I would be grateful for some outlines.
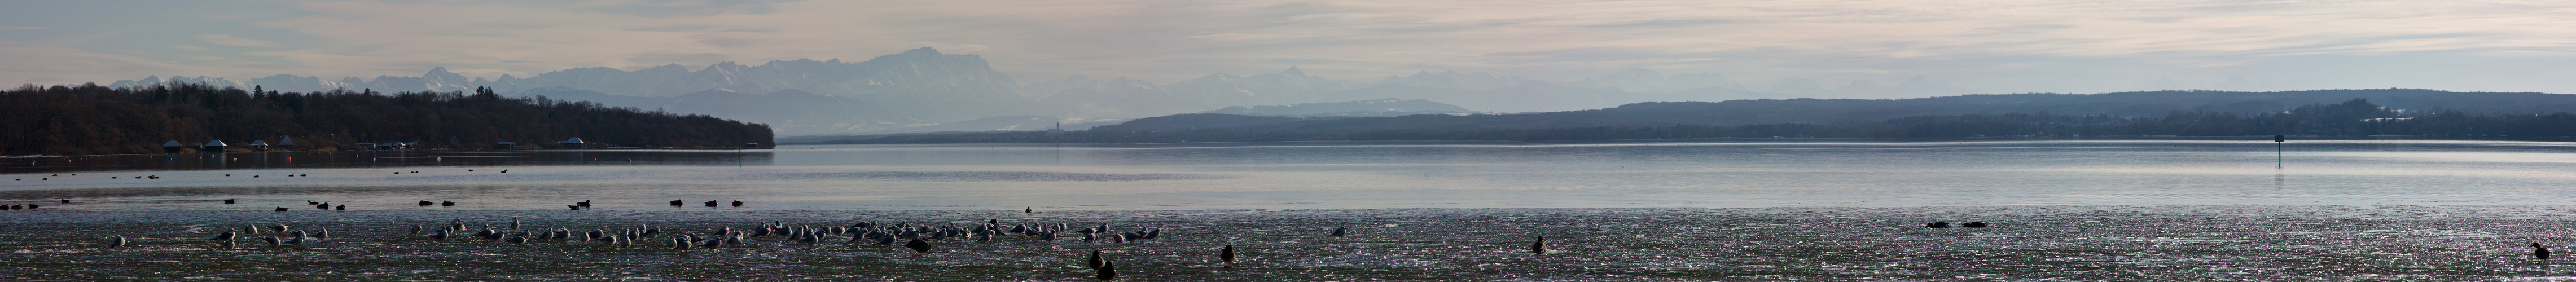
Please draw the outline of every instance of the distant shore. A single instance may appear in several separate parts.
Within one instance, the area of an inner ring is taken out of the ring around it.
[[[1436,140],[1315,140],[1293,141],[1234,141],[1143,143],[1079,143],[1075,142],[1053,143],[839,143],[817,142],[785,142],[780,145],[926,145],[971,144],[1080,145],[1165,145],[1188,144],[1573,144],[1596,143],[1676,143],[1699,142],[1817,142],[1821,141],[1900,142],[2021,141],[2177,140],[2269,140],[2273,136],[2164,136],[2012,136],[1944,138],[1695,138],[1673,139],[1627,139],[1528,141]],[[2291,141],[2334,140],[2443,140],[2478,141],[2576,142],[2576,137],[2455,137],[2433,136],[2350,136],[2290,135]]]
[[[775,146],[756,148],[687,147],[613,147],[578,149],[421,149],[399,150],[279,150],[257,151],[227,151],[220,154],[275,153],[326,153],[349,152],[417,152],[430,153],[453,152],[549,152],[582,151],[650,150],[693,150],[716,151],[747,150],[764,150],[775,149]],[[194,152],[174,154],[114,154],[92,155],[12,155],[0,156],[0,159],[23,158],[84,157],[111,156],[178,156],[219,154],[211,152]]]

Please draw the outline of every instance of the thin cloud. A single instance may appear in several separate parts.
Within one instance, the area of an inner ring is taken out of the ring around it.
[[[1569,81],[1627,68],[1721,73],[1755,86],[1786,77],[1806,77],[1838,86],[1852,80],[1897,81],[1923,74],[1990,91],[2112,91],[2164,77],[2223,77],[2242,74],[2297,75],[2293,70],[2346,67],[2310,66],[2322,58],[2350,58],[2391,72],[2425,72],[2425,62],[2495,62],[2520,74],[2576,74],[2569,69],[2525,65],[2529,61],[2567,62],[2576,46],[2576,4],[2521,1],[2449,1],[2015,0],[1993,1],[1857,0],[1708,1],[1686,0],[1586,1],[1207,1],[1173,0],[1053,1],[586,1],[542,3],[434,0],[297,2],[245,27],[294,36],[244,32],[179,36],[222,46],[281,47],[238,54],[163,55],[164,62],[206,56],[275,61],[261,67],[180,64],[167,67],[219,76],[254,76],[281,73],[327,76],[413,75],[437,65],[469,76],[526,75],[577,67],[641,68],[675,63],[698,67],[717,62],[810,59],[862,60],[919,46],[983,55],[997,68],[1026,83],[1078,73],[1166,82],[1218,73],[1271,72],[1294,64],[1310,74],[1362,80],[1426,70],[1478,71]],[[2566,82],[2494,81],[2510,87],[2576,90]],[[123,61],[124,57],[79,56],[71,58]],[[108,54],[123,50],[80,49],[83,53]],[[24,75],[25,69],[4,69],[1,74]],[[2309,78],[2331,86],[2337,78]],[[87,80],[131,79],[114,75]]]
[[[206,34],[197,36],[195,38],[217,45],[255,47],[264,47],[277,46],[277,42],[264,40],[249,39],[230,35],[218,34]]]

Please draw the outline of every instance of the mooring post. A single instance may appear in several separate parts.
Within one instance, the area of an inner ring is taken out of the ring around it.
[[[2285,162],[2283,144],[2286,140],[2286,135],[2275,135],[2274,139],[2276,146],[2276,169],[2282,169]]]

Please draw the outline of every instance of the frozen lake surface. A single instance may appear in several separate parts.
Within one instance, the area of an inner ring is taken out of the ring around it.
[[[2576,245],[2575,202],[2576,143],[2493,141],[2293,141],[2277,152],[2269,140],[2107,140],[2099,141],[1875,142],[1825,141],[1529,144],[1447,143],[1372,143],[1080,145],[890,145],[796,146],[750,151],[402,151],[0,159],[0,204],[43,204],[43,208],[0,212],[0,280],[813,280],[1081,281],[1093,275],[1083,261],[1092,250],[1107,253],[1131,281],[1517,280],[1522,281],[1989,281],[2022,280],[2188,281],[2295,280],[2348,281],[2576,280],[2562,260],[2532,260],[2528,244]],[[669,232],[701,235],[774,223],[812,227],[850,226],[862,222],[970,226],[985,222],[1162,229],[1165,238],[1119,243],[1004,235],[989,243],[947,238],[927,255],[887,246],[848,243],[850,233],[809,245],[756,236],[740,247],[675,251],[654,237],[630,247],[542,240],[522,245],[483,239],[429,240],[407,230],[458,220],[503,231],[610,230],[654,226]],[[332,238],[272,247],[250,235],[228,250],[205,238],[243,226],[331,229]],[[1245,258],[1230,269],[1215,261],[1219,247],[1240,247]],[[1991,228],[1922,228],[1933,221],[1993,223]],[[1543,256],[1526,249],[1540,235],[1553,245]],[[111,234],[131,238],[126,248],[102,249]],[[315,210],[307,201],[349,206],[347,210]],[[566,210],[564,206],[587,199],[595,210]],[[1336,228],[1350,228],[1350,237],[1324,236]]]
[[[2415,206],[2253,205],[2074,206],[1685,208],[1678,209],[1594,208],[1095,211],[869,210],[627,211],[228,211],[8,212],[0,221],[13,230],[0,234],[0,280],[523,280],[1086,281],[1094,273],[1083,263],[1090,251],[1104,251],[1128,281],[1550,280],[1572,281],[2003,281],[2030,280],[2128,281],[2504,281],[2576,279],[2568,260],[2531,260],[2527,244],[2570,245],[2569,207],[2512,205]],[[1124,243],[1038,240],[1008,234],[991,243],[939,239],[932,253],[832,240],[812,245],[779,242],[781,237],[754,237],[748,247],[681,250],[651,243],[625,247],[543,240],[522,245],[483,239],[431,240],[407,234],[411,224],[435,226],[460,218],[470,226],[506,229],[511,216],[523,221],[523,230],[614,230],[648,224],[676,233],[708,234],[722,227],[745,229],[776,221],[793,226],[845,226],[861,222],[970,225],[996,220],[1008,224],[1110,225],[1112,229],[1161,228],[1162,238]],[[302,230],[330,229],[334,238],[275,248],[245,237],[239,249],[222,249],[207,238],[228,229],[281,224]],[[1231,243],[1244,257],[1231,269],[1216,261],[1218,249]],[[1922,228],[1929,221],[1993,223],[1989,228]],[[1538,236],[1546,236],[1552,252],[1532,255],[1526,248]],[[102,249],[109,234],[132,238],[127,248]],[[1349,237],[1324,236],[1337,227],[1349,227]]]

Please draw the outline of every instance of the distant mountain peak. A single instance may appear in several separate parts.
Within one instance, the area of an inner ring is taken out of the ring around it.
[[[720,87],[703,90],[683,95],[682,96],[713,94],[743,94],[743,93],[729,89]]]
[[[1644,77],[1654,77],[1661,78],[1662,76],[1660,73],[1652,70],[1641,68],[1631,68],[1620,71],[1619,73]]]
[[[919,47],[921,48],[912,49],[901,53],[901,55],[943,55],[933,47]]]
[[[1298,76],[1302,76],[1307,75],[1301,71],[1297,66],[1292,66],[1279,73],[1281,73]]]

